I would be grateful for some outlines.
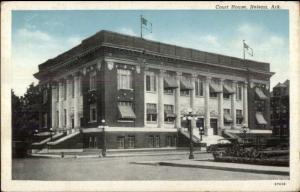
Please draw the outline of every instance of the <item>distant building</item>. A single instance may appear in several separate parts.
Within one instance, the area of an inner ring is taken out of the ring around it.
[[[270,78],[273,74],[268,63],[247,60],[171,45],[107,31],[101,31],[96,34],[82,41],[81,44],[62,54],[39,65],[39,72],[34,75],[39,81],[43,91],[43,106],[41,113],[41,129],[48,130],[52,128],[54,134],[51,140],[43,141],[35,144],[40,145],[47,144],[52,149],[71,149],[102,148],[103,142],[108,149],[150,148],[177,147],[184,143],[178,138],[188,138],[185,120],[181,117],[191,109],[198,119],[192,119],[192,126],[195,130],[195,143],[199,137],[198,127],[203,127],[205,133],[203,142],[209,144],[225,135],[240,134],[243,126],[250,127],[250,133],[256,134],[267,133],[271,134],[270,123],[270,100],[269,96]],[[104,121],[107,128],[103,129]]]
[[[289,123],[289,80],[287,80],[283,83],[279,83],[274,87],[272,92],[271,93],[271,125],[273,130],[273,134],[274,136],[283,137],[289,137],[289,128],[290,130]]]

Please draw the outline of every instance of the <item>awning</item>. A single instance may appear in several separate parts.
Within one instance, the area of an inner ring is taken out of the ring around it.
[[[154,109],[148,108],[146,113],[149,114],[157,114],[157,113],[156,109]]]
[[[256,87],[255,92],[259,99],[264,100],[266,100],[268,98],[263,92],[260,88]]]
[[[224,121],[229,123],[233,122],[233,120],[230,114],[226,113],[225,115],[224,113]]]
[[[118,107],[120,114],[121,118],[124,119],[135,119],[136,117],[133,111],[131,106],[125,105],[119,105]]]
[[[194,88],[191,82],[187,80],[183,79],[181,79],[180,84],[180,89],[183,90],[193,90]]]
[[[210,85],[211,90],[212,88],[212,92],[217,93],[223,92],[222,91],[221,86],[218,84],[214,82],[211,82]]]
[[[261,112],[257,112],[256,115],[256,120],[258,124],[265,125],[267,124],[267,122],[264,117],[262,113]]]
[[[235,92],[232,87],[227,85],[228,84],[224,84],[223,87],[224,88],[224,92],[230,94],[234,94]]]
[[[177,84],[176,80],[174,78],[170,77],[165,77],[164,80],[164,88],[167,89],[174,89],[178,87]]]

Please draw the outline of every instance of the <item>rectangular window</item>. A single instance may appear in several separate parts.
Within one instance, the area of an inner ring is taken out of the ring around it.
[[[43,91],[43,103],[47,103],[48,97],[48,91],[49,90],[45,89]]]
[[[209,96],[212,98],[216,98],[218,95],[218,93],[214,92],[211,88],[210,86],[209,89]]]
[[[242,124],[243,120],[243,117],[242,110],[236,110],[236,124]]]
[[[124,136],[121,136],[117,137],[118,148],[120,149],[124,149],[125,147],[125,137]]]
[[[229,93],[223,93],[223,98],[226,99],[230,99],[230,95],[232,94]]]
[[[146,77],[146,91],[155,92],[156,92],[156,78],[155,74],[147,74]]]
[[[135,136],[128,136],[128,148],[135,148]]]
[[[172,105],[164,105],[165,123],[166,122],[174,122],[175,118],[174,110],[174,106]]]
[[[74,80],[71,81],[72,87],[71,85],[72,91],[71,89],[72,94],[72,98],[74,98],[75,92],[75,84]]]
[[[63,86],[63,96],[64,100],[66,100],[67,94],[67,81],[64,81]]]
[[[173,138],[173,146],[177,146],[177,137],[175,135]]]
[[[224,109],[224,114],[229,114],[230,116],[230,109]]]
[[[175,94],[174,93],[174,89],[164,89],[164,94],[171,95]]]
[[[117,84],[118,82],[117,86],[118,90],[121,89],[132,89],[132,74],[131,70],[118,69],[117,72]]]
[[[242,100],[242,87],[239,83],[237,86],[236,93],[236,100]]]
[[[56,111],[56,127],[59,127],[59,111]]]
[[[67,121],[67,112],[65,108],[64,110],[64,127],[66,127]]]
[[[160,136],[155,136],[155,148],[159,148],[160,146]]]
[[[148,144],[149,148],[153,148],[154,146],[154,136],[149,136],[148,140]]]
[[[44,113],[43,116],[43,128],[47,128],[47,123],[48,117],[47,113]]]
[[[59,88],[57,86],[56,91],[56,101],[59,102]]]
[[[189,96],[190,94],[190,90],[180,90],[180,95],[183,96]]]
[[[147,107],[146,111],[147,115],[147,121],[150,122],[156,122],[157,120],[157,105],[152,103],[147,103]]]
[[[172,146],[172,137],[170,136],[166,136],[166,146],[168,147]]]
[[[96,73],[94,72],[95,73],[91,73],[90,76],[89,86],[90,90],[96,90]]]
[[[92,104],[91,106],[90,104],[90,122],[96,122],[97,120],[97,111],[96,104]]]
[[[231,121],[233,120],[226,120],[227,117],[225,116],[229,116],[227,115],[231,116],[231,112],[230,109],[224,109],[224,125],[226,126],[230,126],[231,125]]]
[[[82,90],[83,82],[81,78],[81,76],[78,81],[79,81],[78,86],[79,86],[78,90],[79,88],[79,95],[82,96]]]
[[[195,95],[198,96],[203,96],[204,92],[204,88],[203,81],[201,79],[197,79],[195,82]]]

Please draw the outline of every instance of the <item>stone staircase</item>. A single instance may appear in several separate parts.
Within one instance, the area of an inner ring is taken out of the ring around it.
[[[214,144],[220,143],[220,139],[222,143],[229,143],[231,142],[225,139],[227,138],[217,135],[213,135],[212,133],[208,132],[208,136],[203,135],[201,143],[206,143],[206,147],[207,146]],[[194,128],[193,131],[193,142],[198,143],[200,143],[200,137],[199,130],[198,128]],[[182,128],[181,127],[180,132],[184,135],[189,139],[190,138],[189,135],[188,129],[184,128]]]

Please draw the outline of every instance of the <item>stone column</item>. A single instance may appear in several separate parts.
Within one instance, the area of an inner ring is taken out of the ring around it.
[[[51,125],[53,126],[51,126],[53,130],[55,129],[57,125],[56,122],[57,121],[56,118],[56,98],[57,98],[56,96],[58,87],[54,85],[52,85],[52,89],[51,92],[52,96],[51,101]]]
[[[248,106],[247,91],[248,83],[246,82],[244,83],[243,96],[243,117],[245,126],[248,127]]]
[[[74,125],[75,129],[78,129],[80,126],[79,109],[79,95],[80,94],[79,90],[80,92],[79,88],[80,90],[79,83],[80,83],[79,80],[79,76],[80,75],[76,74],[74,76],[74,104],[73,102],[74,106]]]
[[[218,120],[218,125],[219,123],[218,131],[218,135],[221,136],[222,134],[222,130],[224,127],[224,115],[223,102],[223,87],[224,79],[220,79],[220,83],[221,91],[218,95],[218,115],[219,113]]]
[[[59,83],[59,128],[63,128],[63,117],[64,113],[63,106],[63,81],[62,79]]]
[[[72,97],[71,93],[71,89],[72,83],[70,78],[68,78],[66,82],[67,84],[66,101],[66,129],[70,129],[71,127],[71,97]]]
[[[236,127],[236,92],[237,82],[235,81],[232,82],[232,87],[234,91],[234,92],[231,96],[231,110],[232,120],[233,118],[232,127],[230,128],[235,129]]]
[[[176,88],[175,93],[175,112],[176,116],[175,125],[176,128],[181,128],[181,115],[180,110],[181,112],[180,105],[180,81],[182,73],[178,72],[176,74],[176,82],[178,87]]]
[[[195,108],[195,80],[197,79],[197,75],[196,74],[192,74],[191,81],[192,86],[193,88],[190,92],[190,106],[192,110],[192,114],[195,114],[196,113]],[[194,116],[191,121],[191,126],[192,128],[196,128],[196,121]]]
[[[208,135],[208,129],[210,129],[210,108],[209,104],[210,106],[209,99],[209,87],[211,79],[211,77],[206,77],[205,86],[205,91],[204,96],[205,94],[205,135]]]
[[[158,126],[159,128],[163,128],[164,126],[164,70],[160,70],[159,72],[158,79]]]

